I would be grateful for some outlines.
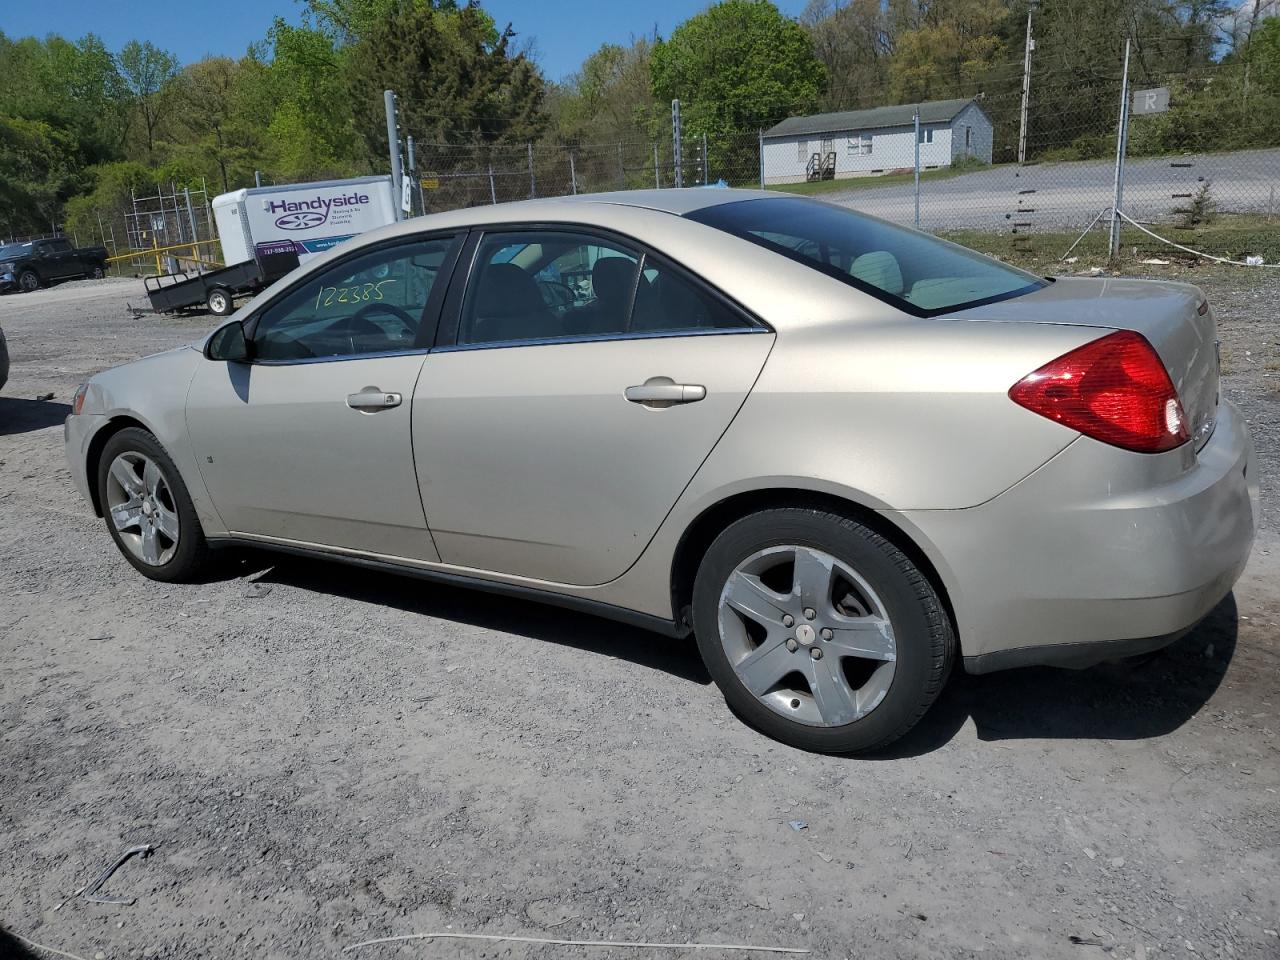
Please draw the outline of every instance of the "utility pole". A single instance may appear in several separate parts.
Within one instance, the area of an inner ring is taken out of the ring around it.
[[[402,174],[398,137],[396,96],[393,90],[384,90],[384,96],[391,171],[394,215],[397,221],[404,219],[400,207],[400,198],[402,191]]]
[[[1126,39],[1122,85],[1120,118],[1118,128],[1116,161],[1111,224],[1109,242],[1110,257],[1118,257],[1120,246],[1122,217],[1121,217],[1125,154],[1127,146],[1127,139],[1129,116],[1129,80],[1130,40]]]
[[[675,186],[679,188],[683,187],[682,160],[682,134],[679,99],[673,99],[671,106],[672,112],[674,171]]]
[[[1022,85],[1018,155],[1018,164],[1025,164],[1026,154],[1027,125],[1030,83],[1031,54],[1034,49],[1034,40],[1032,36],[1032,7],[1028,11],[1025,43],[1024,50],[1024,68]]]

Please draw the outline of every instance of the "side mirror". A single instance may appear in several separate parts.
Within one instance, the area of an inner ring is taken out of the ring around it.
[[[237,321],[228,324],[216,331],[209,340],[206,346],[205,355],[210,360],[230,362],[246,362],[249,358],[249,350],[242,323]]]

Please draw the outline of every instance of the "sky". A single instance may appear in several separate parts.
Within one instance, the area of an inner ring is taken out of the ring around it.
[[[294,0],[198,0],[179,16],[141,0],[0,0],[0,30],[11,37],[57,33],[74,40],[89,32],[97,33],[114,52],[130,39],[147,40],[177,55],[184,64],[208,54],[242,56],[250,43],[261,40],[277,15],[297,23],[302,6]],[[627,43],[631,37],[651,34],[655,26],[663,37],[682,21],[709,5],[706,0],[482,0],[482,4],[501,26],[510,21],[521,40],[533,39],[538,60],[548,78],[556,81],[575,71],[584,59],[604,42]],[[786,15],[799,16],[805,0],[774,0]]]

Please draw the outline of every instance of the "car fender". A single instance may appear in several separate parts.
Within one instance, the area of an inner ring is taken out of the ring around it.
[[[117,430],[122,420],[136,421],[155,436],[180,471],[207,537],[225,533],[225,527],[213,504],[196,463],[187,428],[185,411],[187,391],[198,365],[204,359],[199,350],[189,345],[99,373],[90,380],[85,397],[84,412],[102,417],[84,444],[84,451],[94,450],[94,439],[104,430]],[[96,484],[96,478],[89,476],[90,485]]]

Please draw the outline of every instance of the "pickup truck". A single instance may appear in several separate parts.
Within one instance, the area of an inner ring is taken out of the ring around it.
[[[73,248],[66,238],[51,238],[0,246],[0,291],[17,288],[27,293],[57,281],[90,277],[97,278],[104,277],[108,252],[105,247]]]

